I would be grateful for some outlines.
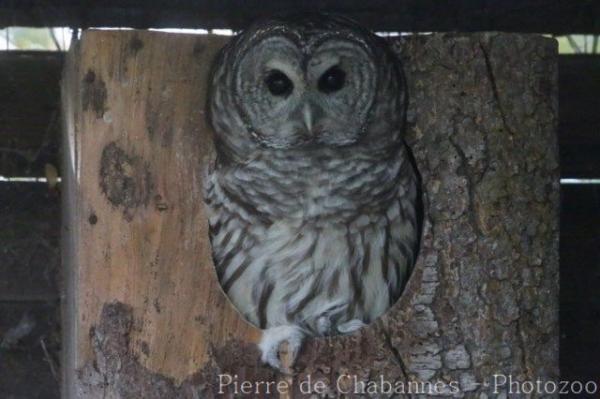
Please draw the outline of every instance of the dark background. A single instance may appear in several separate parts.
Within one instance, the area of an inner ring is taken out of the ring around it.
[[[310,1],[306,2],[237,0],[119,0],[94,1],[58,0],[0,0],[0,26],[65,26],[79,28],[102,26],[149,28],[240,28],[258,16],[300,9],[330,11],[346,14],[374,30],[410,32],[493,30],[553,34],[600,34],[600,1],[587,0],[569,1],[534,0],[470,1],[411,0],[397,1]],[[59,398],[60,308],[60,190],[43,183],[0,182],[0,399]],[[563,379],[600,381],[600,293],[600,184],[562,184],[561,189],[561,246],[560,368]],[[59,165],[59,85],[63,54],[59,52],[0,52],[0,177],[46,176],[46,164]],[[561,173],[562,178],[600,178],[600,54],[577,54],[559,56],[560,125],[559,130]]]

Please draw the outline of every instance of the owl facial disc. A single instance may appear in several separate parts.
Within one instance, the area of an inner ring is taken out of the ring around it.
[[[333,32],[299,32],[292,36],[287,29],[279,34],[273,31],[265,32],[252,40],[234,65],[233,86],[235,102],[248,129],[263,146],[278,148],[291,148],[310,145],[344,146],[356,142],[364,130],[368,115],[374,100],[377,83],[377,69],[371,53],[363,43],[350,36]]]
[[[241,162],[252,157],[252,152],[261,149],[288,150],[312,150],[316,148],[333,148],[367,144],[380,149],[389,147],[400,139],[404,114],[404,90],[402,74],[397,62],[384,39],[344,18],[321,14],[316,15],[273,18],[257,22],[233,39],[224,49],[214,71],[211,84],[210,119],[216,133],[217,149],[223,148],[230,158]]]

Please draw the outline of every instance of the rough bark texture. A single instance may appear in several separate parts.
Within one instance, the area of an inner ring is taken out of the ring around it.
[[[382,375],[386,381],[441,381],[449,396],[453,394],[451,381],[459,382],[461,392],[452,396],[479,397],[498,397],[493,385],[493,374],[511,375],[518,381],[554,380],[558,379],[558,233],[559,175],[556,144],[557,92],[556,43],[541,37],[499,34],[476,35],[436,35],[403,39],[395,42],[394,47],[403,60],[409,89],[408,140],[422,177],[425,211],[423,239],[416,269],[402,298],[380,322],[356,336],[316,343],[302,358],[305,368],[297,379],[302,380],[321,371],[328,385],[335,388],[341,371],[375,381]]]
[[[308,341],[297,362],[295,375],[286,378],[259,364],[250,328],[229,315],[235,315],[218,286],[207,251],[202,208],[184,205],[200,201],[199,173],[187,173],[208,149],[206,126],[195,127],[203,107],[202,95],[188,96],[190,82],[170,88],[175,79],[201,81],[193,74],[206,72],[203,67],[188,68],[187,60],[200,50],[200,63],[206,65],[214,53],[213,38],[194,38],[130,32],[95,32],[85,34],[79,47],[71,53],[64,92],[67,118],[67,142],[74,146],[68,162],[75,165],[66,190],[71,198],[67,250],[70,279],[66,313],[71,325],[65,329],[70,347],[66,360],[67,395],[89,398],[209,398],[219,395],[218,374],[238,374],[238,381],[293,382],[293,397],[309,396],[308,390],[322,395],[387,397],[382,380],[400,391],[452,397],[502,397],[489,385],[493,374],[511,374],[515,380],[558,379],[558,169],[556,145],[556,42],[536,36],[496,34],[436,35],[398,39],[392,44],[404,62],[409,90],[408,141],[421,174],[425,209],[422,246],[416,269],[401,300],[380,320],[351,336]],[[169,234],[156,234],[165,212],[180,207]],[[203,294],[175,295],[174,291],[199,283],[197,273],[202,273]],[[174,240],[184,243],[203,242],[199,247],[183,253],[170,246]],[[172,334],[173,325],[163,321],[161,306],[181,332]],[[166,93],[172,93],[159,109],[147,109]],[[174,118],[174,111],[185,105],[189,118]],[[178,259],[177,268],[162,259],[170,252]],[[247,396],[275,397],[256,384],[259,393]],[[157,246],[162,252],[158,259],[139,251],[152,252]],[[168,194],[184,190],[186,200]],[[143,114],[146,106],[144,122],[135,123],[138,113]],[[235,396],[235,387],[230,385],[225,396]],[[185,262],[194,262],[198,269],[184,267]],[[216,328],[223,337],[205,332]],[[198,107],[186,106],[186,101],[197,101]],[[186,218],[203,227],[192,228]],[[190,307],[203,313],[185,313]],[[185,367],[173,359],[175,352]],[[189,331],[192,323],[200,334]]]

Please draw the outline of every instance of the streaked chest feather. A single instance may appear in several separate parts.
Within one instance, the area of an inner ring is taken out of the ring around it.
[[[337,325],[357,318],[367,323],[381,315],[399,297],[410,271],[416,251],[415,181],[411,170],[401,159],[390,164],[372,167],[370,173],[365,173],[363,165],[338,165],[335,179],[328,171],[309,179],[273,180],[277,168],[264,168],[259,162],[249,170],[232,172],[225,175],[213,174],[206,195],[215,265],[222,286],[236,307],[251,321],[262,328],[286,324],[301,325],[315,334],[327,334]]]

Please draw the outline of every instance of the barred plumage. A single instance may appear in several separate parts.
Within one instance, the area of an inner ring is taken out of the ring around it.
[[[378,318],[398,299],[410,273],[416,254],[418,237],[417,204],[417,179],[402,139],[404,109],[403,84],[400,70],[382,40],[344,20],[326,16],[306,17],[260,22],[239,36],[224,50],[213,74],[210,116],[215,132],[217,159],[206,180],[206,198],[214,260],[221,285],[234,304],[247,319],[267,332],[262,345],[265,361],[278,367],[277,346],[284,339],[294,343],[293,349],[297,351],[302,334],[325,335],[351,331]],[[252,77],[242,70],[249,57],[268,71],[277,68],[290,75],[294,99],[283,98],[277,90],[270,94],[263,88],[246,89],[254,85],[264,85],[263,80],[247,82]],[[319,77],[318,90],[310,86],[312,58],[325,53],[313,67],[334,63],[336,68],[346,70],[341,88],[338,75],[326,91],[321,87],[324,77]],[[272,112],[272,107],[280,107],[279,120],[252,114],[259,111]],[[353,92],[357,87],[370,88],[372,93]],[[260,96],[254,93],[245,98],[247,90],[262,91]],[[346,123],[340,120],[338,113],[347,112]],[[352,80],[372,80],[364,84]]]

